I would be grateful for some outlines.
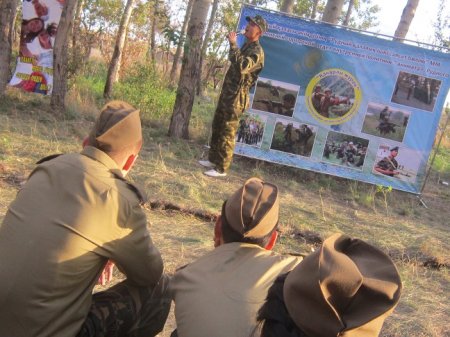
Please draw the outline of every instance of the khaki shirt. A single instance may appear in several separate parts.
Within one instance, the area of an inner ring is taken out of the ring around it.
[[[256,245],[239,243],[229,243],[220,246],[191,264],[176,272],[172,281],[171,286],[175,303],[175,313],[178,333],[179,337],[249,337],[255,328],[257,312],[264,302],[267,295],[268,290],[278,275],[290,271],[300,262],[300,258],[277,255]]]
[[[29,337],[33,336],[72,337],[77,334],[90,308],[92,291],[107,260],[111,258],[126,275],[129,281],[137,285],[155,285],[162,274],[163,266],[160,254],[153,244],[147,229],[146,216],[140,206],[139,193],[135,187],[125,180],[115,162],[103,152],[93,147],[86,147],[81,154],[63,155],[38,165],[9,208],[0,230],[0,337]]]

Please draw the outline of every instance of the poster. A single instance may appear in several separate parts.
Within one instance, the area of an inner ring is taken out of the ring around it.
[[[47,95],[51,94],[53,81],[53,47],[62,10],[64,4],[64,0],[23,0],[22,5],[22,17],[19,55],[15,71],[9,85],[15,87],[20,88],[26,91]]]
[[[349,30],[343,27],[303,19],[277,12],[265,10],[246,5],[242,9],[237,29],[245,28],[247,16],[261,15],[267,20],[269,29],[260,41],[265,53],[265,66],[250,94],[250,107],[242,117],[236,141],[235,154],[383,186],[419,194],[425,178],[427,164],[450,83],[450,55]],[[249,138],[251,121],[257,135]],[[237,44],[244,44],[244,37],[239,36]]]

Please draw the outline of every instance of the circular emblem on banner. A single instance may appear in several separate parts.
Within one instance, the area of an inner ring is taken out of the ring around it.
[[[313,77],[306,88],[305,97],[308,110],[313,117],[323,123],[334,125],[341,124],[352,118],[357,112],[361,102],[361,88],[358,82],[354,76],[345,70],[335,68],[322,71]]]

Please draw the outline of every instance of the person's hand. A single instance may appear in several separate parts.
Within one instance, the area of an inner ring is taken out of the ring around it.
[[[98,283],[99,284],[103,286],[112,281],[113,277],[114,264],[112,261],[108,260],[107,264],[106,264],[104,269],[102,272],[102,273],[99,278]]]
[[[235,32],[230,32],[227,37],[229,41],[230,44],[235,44],[237,41],[237,33]]]

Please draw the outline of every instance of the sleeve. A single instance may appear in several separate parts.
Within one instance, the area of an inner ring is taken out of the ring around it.
[[[230,45],[229,56],[229,60],[232,64],[232,66],[238,67],[241,74],[249,74],[262,67],[261,61],[262,55],[255,48],[251,49],[248,55],[243,55],[237,45],[234,43]]]
[[[126,276],[128,281],[138,286],[152,286],[157,284],[163,272],[163,262],[159,251],[153,243],[147,228],[147,220],[145,214],[139,205],[132,208],[124,229],[131,229],[126,236],[108,243],[106,248],[110,253],[109,257]]]

